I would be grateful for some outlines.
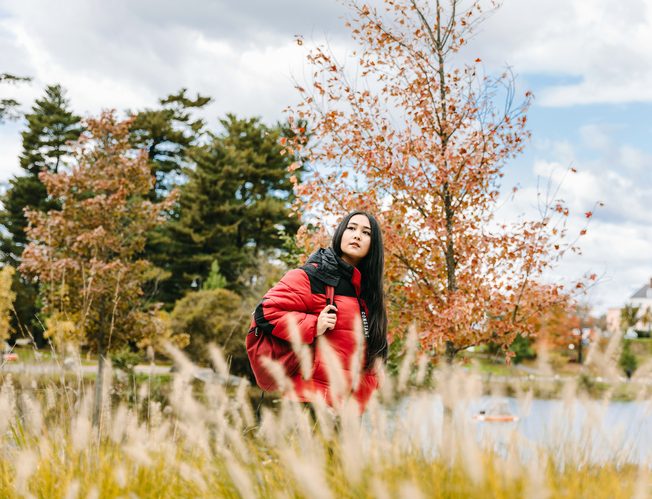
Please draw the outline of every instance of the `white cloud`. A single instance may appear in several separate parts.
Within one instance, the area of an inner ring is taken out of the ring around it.
[[[508,0],[481,28],[481,32],[472,42],[467,52],[480,54],[488,65],[494,68],[508,64],[514,66],[517,73],[533,74],[564,79],[572,78],[571,82],[554,82],[537,95],[537,103],[547,106],[565,106],[594,103],[652,102],[652,67],[648,48],[652,45],[652,3],[646,0],[630,0],[623,2],[603,0]]]
[[[18,161],[18,157],[21,152],[20,142],[16,138],[18,135],[18,128],[14,123],[1,125],[6,129],[10,130],[12,133],[0,134],[0,178],[4,180],[10,178],[13,174],[17,174],[20,170]]]
[[[193,94],[198,92],[214,99],[204,114],[212,126],[229,111],[243,116],[261,116],[267,123],[283,119],[283,110],[298,99],[291,75],[303,76],[306,47],[311,39],[320,40],[327,31],[335,49],[343,45],[342,6],[329,0],[317,0],[307,3],[294,0],[233,2],[223,0],[179,2],[145,0],[137,2],[122,0],[109,3],[92,0],[73,0],[63,3],[34,0],[5,0],[0,7],[0,49],[3,59],[0,71],[32,76],[32,83],[18,87],[0,86],[0,96],[10,95],[28,106],[43,93],[43,87],[58,82],[66,89],[73,109],[83,116],[98,114],[102,108],[135,109],[155,106],[158,99],[185,87]],[[20,137],[15,127],[2,126],[0,130],[0,181],[4,181],[19,168],[15,152],[20,150]],[[294,34],[303,34],[307,44],[298,48]]]

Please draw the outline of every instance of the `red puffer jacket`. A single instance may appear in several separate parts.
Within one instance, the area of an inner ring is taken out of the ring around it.
[[[320,395],[331,405],[338,404],[342,398],[351,395],[359,404],[361,413],[378,384],[377,377],[373,372],[361,368],[364,357],[364,339],[356,336],[361,333],[361,307],[367,308],[360,298],[361,275],[358,269],[339,258],[332,249],[319,249],[311,256],[304,267],[287,272],[278,284],[266,293],[254,314],[255,324],[261,334],[272,334],[285,341],[290,341],[290,324],[292,320],[296,323],[303,343],[310,345],[313,355],[313,366],[309,377],[304,378],[295,358],[291,365],[284,366],[293,383],[295,394],[299,401],[307,402]],[[337,320],[334,328],[325,332],[322,337],[316,338],[317,318],[326,305],[326,286],[334,287],[334,303],[337,308]],[[329,357],[327,348],[322,342],[327,343],[333,355]],[[329,380],[329,371],[334,376]]]

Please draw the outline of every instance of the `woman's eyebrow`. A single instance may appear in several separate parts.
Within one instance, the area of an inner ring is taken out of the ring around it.
[[[357,228],[358,224],[354,222],[349,222],[349,224],[347,225],[356,226]],[[364,227],[363,225],[363,229],[371,230],[371,228],[370,227],[365,225]]]

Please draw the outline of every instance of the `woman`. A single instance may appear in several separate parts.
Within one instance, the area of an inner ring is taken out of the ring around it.
[[[283,364],[286,374],[292,382],[292,395],[302,402],[309,402],[321,396],[333,407],[349,396],[357,400],[361,413],[379,382],[374,367],[378,359],[385,360],[387,356],[387,320],[384,301],[383,284],[384,256],[381,230],[374,217],[364,211],[354,211],[346,216],[338,226],[332,240],[332,247],[316,251],[303,267],[289,271],[278,284],[268,291],[254,313],[254,324],[250,333],[274,335],[274,343],[282,343],[291,341],[291,329],[295,323],[302,343],[309,345],[312,351],[312,367],[303,371],[296,356],[286,344],[285,354],[274,355],[277,360]],[[257,372],[257,381],[262,386]]]

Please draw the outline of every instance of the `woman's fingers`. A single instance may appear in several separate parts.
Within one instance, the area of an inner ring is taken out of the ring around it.
[[[334,326],[336,322],[337,319],[336,316],[332,315],[329,314],[324,317],[324,323],[330,326]]]
[[[327,305],[321,312],[318,318],[318,326],[317,333],[318,335],[322,334],[327,330],[332,330],[336,324],[337,316],[336,317],[337,308],[333,305]]]

